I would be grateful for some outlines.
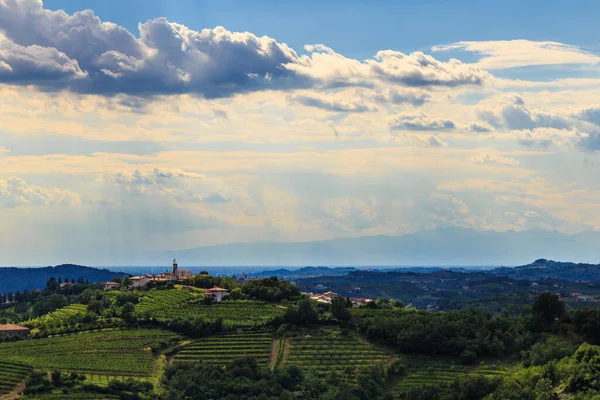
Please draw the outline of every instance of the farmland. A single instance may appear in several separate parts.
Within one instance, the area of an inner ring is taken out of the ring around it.
[[[96,332],[90,332],[23,341],[0,343],[0,359],[6,362],[24,363],[35,368],[46,369],[58,368],[64,371],[84,372],[90,374],[106,375],[117,377],[126,376],[147,377],[152,374],[152,368],[153,354],[150,347],[161,347],[179,337],[171,332],[153,329],[140,329],[138,330],[116,330]]]
[[[231,301],[224,301],[218,304],[206,305],[199,303],[197,296],[182,290],[167,290],[150,292],[142,297],[135,307],[136,313],[140,316],[150,317],[160,320],[168,320],[178,318],[186,319],[201,316],[213,321],[221,318],[225,327],[236,326],[250,327],[263,325],[275,316],[283,314],[285,307],[260,301],[245,300]]]
[[[175,361],[180,362],[200,362],[212,364],[226,364],[237,358],[246,357],[254,357],[259,364],[267,365],[270,355],[271,347],[273,340],[273,332],[269,331],[249,331],[242,333],[232,333],[213,336],[195,341],[185,347],[175,355]]]
[[[0,395],[9,392],[30,373],[31,367],[26,365],[12,362],[8,362],[3,359],[0,363]]]
[[[289,349],[283,359],[284,365],[295,365],[306,370],[326,373],[333,370],[352,376],[361,368],[389,362],[393,359],[389,353],[359,339],[352,335],[344,336],[338,329],[323,329],[308,331],[288,339]]]
[[[33,327],[35,327],[46,324],[53,324],[60,325],[68,322],[71,318],[84,315],[87,311],[86,305],[80,304],[73,304],[68,306],[61,308],[55,311],[37,318],[31,320],[26,323]]]
[[[162,310],[175,310],[179,308],[185,307],[186,303],[198,297],[188,291],[176,289],[170,289],[168,290],[154,290],[144,293],[139,302],[135,307],[135,312],[139,314],[146,314],[153,315],[160,314]]]
[[[505,365],[492,363],[487,364],[483,363],[477,366],[466,366],[460,363],[458,359],[439,357],[433,357],[409,355],[402,356],[403,363],[406,367],[406,374],[398,383],[395,390],[396,397],[400,399],[404,398],[403,392],[412,388],[417,388],[426,385],[443,385],[450,384],[456,379],[467,374],[474,375],[481,375],[489,377],[498,376],[502,376],[510,371]]]
[[[84,316],[87,312],[87,307],[82,304],[72,304],[50,313],[34,319],[27,321],[26,325],[33,329],[32,333],[36,332],[42,327],[46,327],[66,325]]]

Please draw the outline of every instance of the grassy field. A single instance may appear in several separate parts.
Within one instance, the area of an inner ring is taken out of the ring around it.
[[[267,365],[269,361],[273,335],[273,331],[247,331],[242,333],[232,333],[213,336],[197,340],[186,346],[176,354],[175,361],[180,362],[201,362],[215,364],[226,364],[237,358],[249,356],[254,357],[259,364]]]
[[[283,359],[284,365],[295,365],[303,369],[326,373],[335,370],[351,376],[355,374],[358,369],[381,363],[391,362],[392,356],[387,352],[364,341],[352,335],[343,336],[338,329],[322,329],[308,331],[304,334],[297,335],[288,339],[289,346]]]
[[[478,365],[472,365],[466,366],[460,363],[457,359],[440,357],[432,357],[413,355],[404,355],[403,362],[407,368],[407,373],[398,383],[395,389],[395,394],[398,399],[403,398],[402,393],[407,390],[413,388],[426,385],[441,385],[450,384],[456,379],[467,374],[476,375],[482,375],[490,377],[506,374],[509,370],[507,366],[499,363],[489,362],[487,363],[483,362]]]
[[[18,363],[12,362],[7,362],[3,357],[0,363],[0,395],[10,392],[15,386],[19,383],[30,373],[32,369],[30,366]]]
[[[140,329],[138,330],[113,330],[97,332],[87,332],[46,338],[12,342],[0,343],[0,360],[7,362],[14,362],[26,364],[35,368],[46,369],[56,368],[65,371],[81,372],[94,375],[107,375],[113,377],[149,377],[152,373],[153,354],[150,346],[161,347],[178,338],[175,333],[154,329]]]

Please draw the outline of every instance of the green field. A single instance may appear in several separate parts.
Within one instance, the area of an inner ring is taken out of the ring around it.
[[[18,363],[12,362],[7,362],[3,357],[1,362],[0,360],[0,395],[9,392],[30,373],[32,369],[30,366]]]
[[[284,365],[295,365],[303,369],[318,372],[327,373],[333,370],[354,376],[358,369],[382,363],[389,363],[393,357],[387,352],[364,341],[352,335],[344,336],[336,329],[322,329],[318,331],[311,331],[288,339],[289,347],[283,361]]]
[[[170,290],[158,290],[150,291],[141,298],[135,309],[137,315],[150,317],[160,320],[167,320],[175,318],[186,319],[201,316],[211,321],[221,318],[225,327],[237,326],[246,327],[253,327],[263,325],[275,316],[282,314],[286,309],[280,306],[259,301],[242,300],[238,301],[224,301],[220,303],[211,305],[204,305],[199,302],[201,297],[180,289],[172,289]]]
[[[138,329],[136,330],[114,330],[65,335],[61,336],[12,342],[0,343],[0,360],[7,362],[15,362],[27,364],[35,368],[46,369],[56,368],[61,370],[119,377],[133,376],[142,377],[148,377],[152,375],[153,356],[150,346],[161,347],[179,337],[174,333],[156,329]]]
[[[201,362],[213,364],[226,364],[237,358],[250,356],[255,358],[259,364],[267,365],[269,361],[273,335],[273,331],[247,331],[243,333],[232,333],[213,336],[195,341],[185,347],[175,355],[175,361],[180,362]]]
[[[481,375],[489,377],[496,376],[501,376],[509,372],[508,367],[502,364],[490,363],[484,363],[474,366],[466,366],[460,363],[458,359],[439,357],[432,357],[413,355],[404,355],[402,359],[407,368],[407,373],[398,383],[395,389],[396,398],[403,398],[402,393],[406,390],[426,385],[443,385],[450,384],[456,379],[467,374],[474,375]]]

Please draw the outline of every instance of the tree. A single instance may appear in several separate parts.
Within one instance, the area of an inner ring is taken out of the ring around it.
[[[252,280],[248,281],[241,287],[244,294],[251,298],[268,301],[276,302],[298,298],[302,295],[299,288],[290,282],[285,280],[280,280],[276,277],[271,277],[269,278]]]
[[[87,311],[90,312],[98,314],[100,314],[103,308],[101,301],[93,300],[89,302],[87,306]]]
[[[122,281],[120,277],[119,276],[115,276],[112,280],[112,282],[118,283],[122,283]]]
[[[50,277],[47,282],[46,289],[50,291],[55,291],[59,285],[57,282],[55,277]]]
[[[234,300],[238,300],[243,298],[244,296],[241,288],[236,288],[232,290],[229,295],[230,299]]]
[[[553,323],[556,318],[562,318],[565,314],[565,304],[561,301],[559,296],[549,292],[545,292],[538,295],[532,306],[532,313],[535,319],[539,319],[543,322],[549,324]]]
[[[60,370],[56,369],[54,369],[51,374],[51,380],[52,384],[56,387],[58,387],[62,386],[62,374]]]
[[[318,313],[309,299],[304,299],[299,302],[297,307],[289,307],[284,315],[284,321],[296,325],[311,325],[319,321],[319,317]]]
[[[123,276],[122,283],[124,287],[129,287],[129,286],[131,283],[130,277],[129,276],[125,276],[124,278]]]
[[[350,312],[346,307],[347,303],[345,297],[338,296],[333,299],[331,303],[331,311],[334,318],[341,322],[346,322],[350,320],[351,316]]]

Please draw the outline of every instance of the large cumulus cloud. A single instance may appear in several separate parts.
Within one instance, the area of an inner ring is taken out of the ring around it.
[[[490,79],[489,73],[454,59],[444,63],[422,53],[405,54],[388,50],[378,52],[373,59],[362,61],[345,58],[323,45],[306,46],[306,55],[299,55],[287,45],[266,36],[260,37],[248,32],[231,32],[221,27],[196,31],[161,17],[139,25],[139,38],[124,28],[109,22],[103,22],[89,10],[69,14],[45,9],[41,0],[0,0],[0,31],[6,37],[0,41],[0,82],[25,85],[35,85],[48,90],[70,90],[83,93],[146,95],[161,94],[193,93],[212,98],[259,90],[295,88],[301,87],[372,86],[378,82],[409,87],[480,85]]]

